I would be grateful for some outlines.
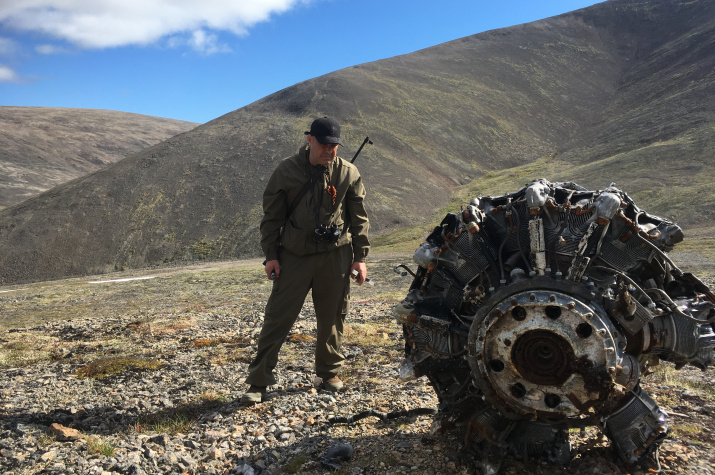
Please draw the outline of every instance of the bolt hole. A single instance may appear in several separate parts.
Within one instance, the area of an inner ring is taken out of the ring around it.
[[[551,361],[554,357],[554,351],[552,347],[546,345],[542,345],[536,348],[536,352],[535,354],[539,360],[546,362]]]
[[[494,359],[489,362],[489,365],[492,371],[496,372],[500,372],[504,370],[505,366],[503,362],[499,360],[495,359]]]
[[[558,319],[561,315],[561,307],[557,306],[546,306],[545,309],[545,313],[547,317],[553,320],[554,320]]]
[[[512,395],[516,398],[523,398],[526,394],[526,389],[521,383],[517,383],[513,385],[512,385],[510,389]]]
[[[576,331],[577,335],[582,338],[586,338],[590,337],[593,331],[593,327],[590,324],[586,323],[582,323],[577,326]]]
[[[551,409],[555,408],[561,403],[561,399],[558,395],[554,394],[547,394],[545,397],[544,401],[547,407],[551,408]]]
[[[515,320],[519,321],[523,321],[526,317],[526,313],[527,313],[525,308],[520,306],[516,306],[518,307],[515,307],[511,310],[512,316]]]

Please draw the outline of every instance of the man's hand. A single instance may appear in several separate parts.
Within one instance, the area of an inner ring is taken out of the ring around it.
[[[353,276],[353,271],[357,271],[357,275],[355,276],[355,280],[358,285],[362,285],[365,281],[367,277],[367,273],[366,264],[363,262],[353,262],[350,271]]]
[[[278,259],[266,261],[265,268],[266,275],[269,280],[273,280],[277,279],[280,275],[280,265]]]

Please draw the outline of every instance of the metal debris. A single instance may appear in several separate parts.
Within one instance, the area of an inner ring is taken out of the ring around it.
[[[678,368],[688,364],[704,369],[712,363],[715,344],[715,296],[699,279],[678,269],[666,253],[684,237],[679,226],[640,210],[628,195],[612,185],[602,191],[589,191],[573,183],[551,183],[542,178],[513,193],[495,197],[477,197],[458,212],[448,214],[414,254],[418,268],[406,298],[393,310],[407,341],[401,377],[428,377],[441,402],[435,422],[459,432],[478,464],[493,467],[505,452],[520,457],[540,457],[563,464],[569,460],[568,428],[598,425],[625,462],[634,462],[656,449],[667,432],[666,415],[639,385],[641,376],[661,359],[674,362]]]

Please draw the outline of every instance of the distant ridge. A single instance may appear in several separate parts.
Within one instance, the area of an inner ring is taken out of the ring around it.
[[[295,85],[133,155],[117,163],[0,212],[0,283],[17,283],[194,259],[216,259],[259,255],[258,228],[264,183],[278,161],[296,151],[312,118],[331,114],[343,124],[345,146],[339,153],[349,158],[367,134],[375,143],[363,151],[358,163],[368,189],[367,204],[375,234],[424,223],[445,206],[456,187],[467,184],[474,194],[482,192],[479,177],[522,165],[515,179],[526,182],[548,171],[547,179],[564,177],[596,190],[614,181],[648,211],[693,227],[715,227],[712,160],[715,155],[715,1],[613,0],[541,21],[474,35],[402,56],[348,68]]]
[[[97,170],[157,143],[194,128],[199,124],[183,121],[115,111],[87,109],[0,106],[0,209],[20,202],[58,185]]]

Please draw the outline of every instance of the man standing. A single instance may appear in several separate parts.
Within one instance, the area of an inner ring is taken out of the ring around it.
[[[266,257],[265,271],[268,278],[274,282],[266,308],[263,326],[258,340],[256,357],[250,365],[246,381],[251,387],[240,399],[245,405],[264,401],[267,386],[277,384],[273,372],[277,364],[279,351],[302,308],[307,293],[311,289],[317,323],[317,335],[315,353],[315,370],[325,391],[338,391],[344,386],[338,375],[344,359],[340,351],[343,335],[343,325],[349,306],[350,276],[360,285],[365,281],[367,274],[365,260],[369,250],[368,232],[369,224],[364,205],[365,190],[357,167],[337,156],[337,146],[342,145],[339,123],[325,116],[312,122],[306,143],[296,155],[282,161],[271,175],[263,196],[263,218],[260,225],[261,245]]]

